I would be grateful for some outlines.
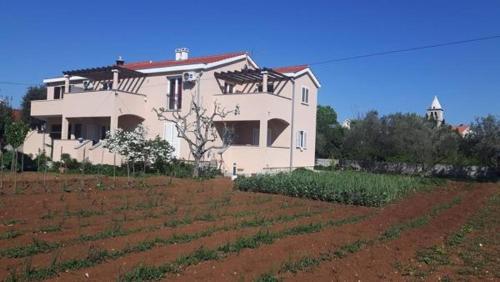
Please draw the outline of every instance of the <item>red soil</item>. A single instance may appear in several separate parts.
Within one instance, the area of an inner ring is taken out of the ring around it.
[[[298,217],[292,220],[277,221],[267,227],[250,227],[221,230],[202,238],[185,243],[154,247],[147,251],[131,253],[114,260],[107,260],[92,267],[59,273],[50,279],[61,281],[112,281],[139,264],[158,265],[172,261],[201,247],[214,248],[243,236],[251,235],[263,229],[275,231],[303,224],[343,219],[359,215],[371,215],[360,222],[325,228],[319,232],[295,236],[289,236],[255,249],[246,249],[237,254],[229,254],[224,259],[209,261],[188,267],[178,275],[166,274],[166,280],[234,281],[238,280],[251,281],[265,273],[277,273],[283,263],[307,256],[315,257],[360,239],[370,240],[375,238],[390,226],[421,216],[437,205],[449,202],[459,194],[462,198],[461,202],[437,215],[426,225],[403,232],[399,238],[391,241],[377,242],[341,259],[323,261],[309,271],[279,274],[280,278],[299,281],[406,280],[394,265],[410,260],[418,249],[442,243],[445,237],[459,229],[484,203],[493,194],[499,192],[499,184],[466,184],[452,181],[446,187],[415,194],[405,199],[381,208],[356,207],[282,196],[233,191],[231,181],[221,178],[202,182],[164,177],[147,178],[144,185],[137,181],[129,186],[126,178],[103,178],[104,190],[97,189],[97,178],[75,175],[48,175],[44,183],[40,174],[25,173],[17,177],[18,188],[13,187],[12,174],[5,182],[0,197],[0,234],[14,230],[22,233],[19,237],[0,240],[0,254],[4,249],[31,244],[34,238],[63,245],[57,249],[34,255],[30,258],[33,268],[47,267],[56,256],[58,261],[86,257],[90,248],[106,250],[119,250],[147,239],[166,238],[175,234],[192,234],[212,227],[233,226],[243,221],[258,218],[274,219],[284,215]],[[7,278],[10,270],[15,269],[20,273],[26,263],[26,258],[10,258],[2,256],[0,260],[0,280]],[[77,240],[82,235],[94,235],[118,226],[123,230],[144,229],[121,236],[88,241]],[[61,231],[41,232],[40,228],[60,225]],[[187,220],[184,225],[164,224],[175,221]],[[81,211],[95,211],[89,216],[77,215]]]

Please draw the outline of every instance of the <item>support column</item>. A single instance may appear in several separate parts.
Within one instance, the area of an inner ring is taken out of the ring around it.
[[[114,134],[116,130],[118,127],[118,118],[115,114],[115,116],[111,116],[110,119],[110,130],[111,134]]]
[[[268,71],[262,71],[263,78],[262,81],[262,88],[264,93],[267,93],[268,91]]]
[[[64,83],[65,81],[64,88],[64,94],[69,93],[70,91],[70,75],[64,75]]]
[[[68,138],[72,140],[76,139],[75,136],[75,125],[77,124],[73,124],[69,123],[70,125],[71,130],[70,131],[70,138]]]
[[[259,147],[267,147],[267,140],[268,126],[268,122],[265,118],[264,120],[260,120],[259,137]]]
[[[114,69],[112,70],[113,76],[112,89],[114,90],[118,89],[119,81],[119,71],[118,69]]]
[[[63,116],[62,118],[61,129],[61,139],[63,140],[67,140],[68,138],[68,131],[69,123],[67,118]]]

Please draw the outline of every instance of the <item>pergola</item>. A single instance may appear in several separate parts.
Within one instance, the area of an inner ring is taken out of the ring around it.
[[[129,69],[119,65],[112,65],[101,67],[63,71],[65,78],[65,93],[68,93],[69,89],[69,78],[72,76],[76,76],[83,77],[90,80],[98,82],[97,84],[91,84],[91,87],[84,85],[85,91],[108,90],[118,90],[133,93],[137,93],[142,84],[146,78],[146,74],[133,70]]]
[[[97,81],[106,80],[113,80],[113,73],[117,70],[121,78],[128,78],[141,77],[145,75],[140,72],[119,66],[115,65],[112,66],[108,66],[93,68],[81,69],[66,71],[63,72],[64,75],[85,77],[86,78]]]
[[[254,85],[259,84],[263,86],[263,92],[267,92],[267,84],[274,84],[273,89],[281,89],[276,93],[279,93],[283,88],[287,81],[291,80],[291,78],[281,73],[277,72],[272,69],[268,68],[263,68],[259,69],[246,69],[237,71],[215,72],[215,77],[217,80],[222,91],[224,92],[224,89],[219,81],[222,80],[233,84],[244,85],[243,92],[244,94],[246,89],[250,90]],[[275,81],[278,84],[274,85]]]

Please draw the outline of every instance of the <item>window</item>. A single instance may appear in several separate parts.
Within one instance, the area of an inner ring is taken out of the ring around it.
[[[171,110],[176,110],[181,109],[182,101],[182,79],[181,77],[178,77],[174,78],[169,78],[168,81],[168,109]]]
[[[307,87],[303,86],[302,88],[302,92],[301,99],[302,103],[308,104],[309,102],[309,89]]]
[[[271,81],[270,83],[268,83],[267,93],[273,93],[274,91],[274,85]],[[262,84],[258,84],[257,89],[258,92],[263,92],[263,86]]]
[[[54,99],[62,99],[64,95],[64,86],[58,86],[54,87]]]
[[[225,82],[224,88],[224,92],[225,94],[229,94],[234,93],[234,84],[229,83]]]
[[[252,145],[258,146],[259,144],[259,132],[260,132],[258,127],[254,127],[253,129],[252,127]]]
[[[307,143],[307,132],[302,130],[297,132],[296,141],[296,147],[302,149],[306,149]]]
[[[74,129],[74,133],[75,139],[78,139],[82,137],[82,124],[75,124]]]
[[[50,132],[49,136],[53,139],[57,139],[57,140],[61,139],[61,135],[62,125],[60,124],[52,124],[50,130]]]

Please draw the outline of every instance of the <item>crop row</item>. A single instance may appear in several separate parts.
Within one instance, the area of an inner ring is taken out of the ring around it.
[[[442,184],[443,180],[429,178],[393,175],[388,175],[349,171],[339,172],[316,172],[299,170],[291,173],[280,173],[272,175],[259,175],[248,177],[239,177],[235,182],[236,188],[243,191],[249,191],[288,195],[289,196],[300,197],[340,203],[367,206],[380,206],[397,199],[401,198],[411,192]]]

